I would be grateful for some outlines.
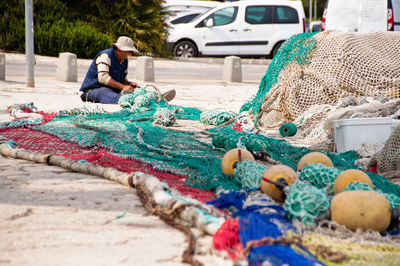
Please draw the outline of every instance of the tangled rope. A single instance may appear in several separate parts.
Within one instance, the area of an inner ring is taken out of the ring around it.
[[[339,251],[332,251],[329,247],[322,245],[317,245],[307,244],[303,243],[302,238],[298,236],[294,236],[288,237],[281,236],[276,238],[271,237],[267,237],[257,240],[249,241],[246,246],[242,251],[242,257],[245,258],[250,254],[251,249],[257,247],[265,245],[273,245],[277,244],[290,245],[294,245],[315,251],[315,255],[331,262],[337,263],[341,263],[346,259],[346,255]]]
[[[153,117],[154,121],[153,124],[155,125],[168,126],[172,126],[176,121],[176,111],[173,111],[167,108],[158,108],[154,114]]]
[[[156,215],[167,224],[184,233],[188,241],[188,246],[185,250],[182,255],[182,262],[187,263],[194,266],[199,266],[204,264],[194,259],[193,257],[195,250],[196,242],[196,238],[190,228],[183,225],[177,222],[179,215],[188,205],[181,205],[177,208],[173,209],[172,211],[167,208],[163,207],[156,203],[150,191],[143,185],[140,184],[135,186],[138,196],[146,210],[152,215]]]

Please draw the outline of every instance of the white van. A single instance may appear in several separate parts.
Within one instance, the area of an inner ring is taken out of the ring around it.
[[[167,11],[171,14],[175,14],[181,12],[192,12],[203,13],[222,3],[216,1],[212,1],[190,0],[167,0],[163,5],[166,11]]]
[[[204,55],[216,55],[220,56],[231,55],[262,56],[270,55],[274,56],[283,42],[294,34],[305,32],[306,28],[304,11],[301,0],[247,0],[249,1],[231,2],[223,3],[196,18],[196,19],[189,23],[173,25],[168,38],[168,43],[176,57],[194,57]]]
[[[400,0],[350,0],[327,0],[322,19],[322,30],[338,30],[352,32],[363,32],[386,31],[400,30]]]
[[[392,6],[393,26],[394,24],[393,29],[395,31],[400,31],[400,0],[391,0]]]

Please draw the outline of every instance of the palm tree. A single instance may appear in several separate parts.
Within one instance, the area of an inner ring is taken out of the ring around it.
[[[100,32],[110,34],[115,38],[122,35],[131,37],[135,42],[140,53],[147,53],[159,55],[165,55],[166,25],[165,21],[166,13],[162,7],[163,0],[130,0],[112,1],[96,0],[92,1],[88,0],[75,0],[69,1],[63,0],[72,11],[71,15],[85,21],[87,21],[94,25]]]

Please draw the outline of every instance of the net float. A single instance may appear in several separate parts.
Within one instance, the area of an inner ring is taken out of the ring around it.
[[[251,152],[245,149],[241,148],[234,148],[236,149],[229,150],[224,156],[222,160],[222,172],[226,175],[234,175],[234,170],[239,162],[241,162],[247,160],[255,161],[254,157]]]

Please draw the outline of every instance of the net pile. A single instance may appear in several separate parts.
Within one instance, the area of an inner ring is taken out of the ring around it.
[[[306,227],[299,223],[295,224],[296,229],[301,233],[304,244],[312,244],[314,249],[310,247],[311,252],[316,252],[315,248],[319,245],[329,248],[333,251],[338,251],[343,252],[346,256],[345,260],[339,265],[398,265],[400,262],[400,258],[398,255],[400,251],[400,243],[399,238],[393,237],[384,236],[377,232],[373,231],[362,232],[360,231],[354,232],[334,222],[325,221],[320,223],[317,227]],[[328,265],[332,265],[331,261],[321,260]]]
[[[400,239],[396,236],[396,232],[392,235],[385,235],[372,231],[358,231],[354,232],[334,222],[324,220],[313,226],[307,225],[303,223],[289,220],[284,208],[268,196],[258,191],[254,192],[232,191],[220,193],[218,199],[208,202],[216,207],[229,209],[234,217],[238,217],[239,225],[237,229],[236,220],[227,220],[214,237],[214,247],[221,250],[226,250],[233,259],[247,258],[252,264],[279,265],[285,264],[292,265],[359,265],[363,264],[372,265],[397,265],[400,261],[398,254],[400,250]],[[320,205],[321,209],[327,209],[327,205],[316,201],[309,201],[302,204]],[[328,198],[325,196],[325,203]],[[242,242],[242,247],[238,242]]]
[[[294,137],[315,148],[332,150],[332,119],[356,117],[399,116],[400,101],[396,100],[400,97],[400,34],[392,32],[366,33],[321,32],[316,34],[302,34],[296,35],[283,44],[270,66],[260,85],[257,95],[241,108],[250,111],[250,116],[261,127],[265,129],[278,127],[287,122],[293,122],[298,128],[300,132]],[[330,115],[331,119],[325,120]]]

